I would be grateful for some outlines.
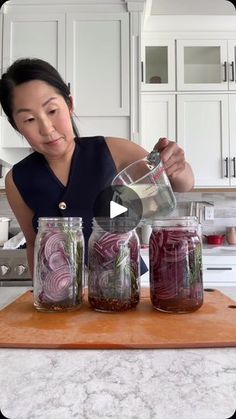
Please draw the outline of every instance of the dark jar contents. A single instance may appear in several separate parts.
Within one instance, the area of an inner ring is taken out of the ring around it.
[[[152,304],[155,309],[166,312],[182,313],[186,313],[194,311],[200,308],[203,303],[202,262],[202,251],[200,225],[198,223],[196,217],[183,217],[178,219],[173,219],[159,220],[153,224],[150,239],[149,247],[150,269],[150,295]]]
[[[37,310],[44,311],[69,311],[77,308],[82,304],[84,285],[84,239],[82,231],[82,219],[79,217],[63,217],[59,218],[39,218],[39,226],[38,233],[36,237],[34,252],[34,273],[33,277],[34,297],[34,304]]]
[[[99,224],[93,219],[93,231],[89,240],[89,263],[88,286],[88,300],[92,308],[98,311],[111,312],[116,312],[128,310],[134,308],[139,303],[140,297],[140,244],[136,231],[133,229],[127,232],[123,232],[127,227],[127,221],[114,220],[105,218],[99,220]]]

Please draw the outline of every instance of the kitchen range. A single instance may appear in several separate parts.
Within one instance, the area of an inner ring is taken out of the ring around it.
[[[0,287],[5,286],[32,286],[32,280],[31,275],[29,271],[26,253],[26,249],[6,249],[0,248]]]

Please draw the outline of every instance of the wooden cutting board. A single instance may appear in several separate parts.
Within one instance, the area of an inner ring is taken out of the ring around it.
[[[135,348],[188,348],[211,347],[228,347],[236,346],[236,302],[218,291],[204,293],[205,298],[203,306],[197,312],[186,314],[171,314],[159,312],[153,309],[150,302],[148,289],[143,289],[141,301],[137,308],[131,311],[120,313],[101,313],[93,311],[86,301],[78,311],[59,313],[44,313],[36,311],[33,305],[33,293],[28,291],[0,312],[0,347],[29,348],[95,348],[111,349],[120,348],[128,349]]]

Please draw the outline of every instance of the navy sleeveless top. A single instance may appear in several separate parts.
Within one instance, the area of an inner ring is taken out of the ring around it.
[[[48,163],[42,154],[34,152],[13,166],[12,172],[14,182],[26,204],[33,210],[34,214],[32,221],[33,227],[37,234],[38,220],[39,217],[82,217],[83,221],[83,230],[85,241],[85,260],[87,263],[87,252],[88,240],[92,230],[93,206],[95,200],[98,194],[105,188],[110,185],[117,172],[115,164],[104,137],[97,136],[95,137],[80,137],[75,139],[75,147],[71,164],[68,182],[66,186],[63,185],[51,169]],[[141,269],[142,273],[146,272],[145,265],[142,260]],[[66,209],[59,208],[62,202],[66,204]]]

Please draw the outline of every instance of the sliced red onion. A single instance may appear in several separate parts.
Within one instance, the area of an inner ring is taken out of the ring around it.
[[[191,273],[191,269],[194,269],[194,265],[190,267],[190,253],[194,252],[197,242],[199,246],[199,240],[196,235],[196,232],[169,230],[165,230],[163,231],[154,231],[151,236],[150,245],[150,283],[153,295],[155,294],[160,299],[171,299],[176,298],[179,293],[184,289],[189,287],[189,280]],[[194,246],[192,239],[195,235],[195,242]],[[184,284],[186,280],[188,284]]]
[[[58,270],[60,271],[51,272],[48,274],[44,282],[43,289],[44,299],[50,301],[54,302],[58,302],[64,300],[69,297],[69,288],[71,285],[73,281],[73,277],[72,273],[68,270]]]
[[[49,266],[52,271],[56,271],[68,265],[69,263],[69,262],[64,253],[60,251],[56,251],[49,256],[48,262]]]
[[[44,248],[44,253],[47,260],[50,258],[51,254],[57,251],[62,251],[63,253],[64,249],[65,235],[61,233],[56,232],[52,234],[51,234],[49,238],[46,240]]]
[[[119,234],[115,234],[106,232],[102,237],[101,235],[100,239],[94,244],[94,250],[100,255],[103,260],[108,260],[106,259],[112,260],[116,257],[118,252],[121,245],[127,243],[127,247],[130,236],[131,235],[129,233]]]

